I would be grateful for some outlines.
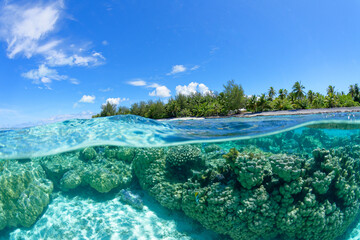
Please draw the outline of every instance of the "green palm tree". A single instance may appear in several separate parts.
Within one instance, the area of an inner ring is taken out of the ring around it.
[[[270,101],[272,101],[274,96],[276,95],[276,92],[274,88],[272,87],[270,87],[268,91],[268,96]]]
[[[248,101],[247,104],[247,109],[252,112],[255,112],[256,110],[257,97],[254,95],[252,95]]]
[[[312,90],[309,90],[307,94],[308,99],[310,103],[312,103],[316,95],[315,94]]]
[[[352,97],[354,101],[360,102],[360,95],[359,88],[358,84],[354,84],[356,85],[350,85],[349,89],[349,93]]]
[[[338,105],[338,99],[336,95],[331,93],[329,95],[325,97],[325,106],[329,108],[337,107]]]
[[[257,111],[263,112],[261,111],[269,110],[270,108],[269,103],[266,98],[265,94],[262,94],[259,98],[256,104],[257,106]]]
[[[279,89],[279,93],[278,91],[280,99],[282,100],[286,98],[287,96],[287,90],[285,89]]]
[[[335,93],[335,86],[329,85],[327,89],[327,94],[328,96],[336,94]]]
[[[354,85],[350,85],[349,88],[349,94],[350,94],[352,98],[354,98],[355,92]]]
[[[304,91],[305,87],[301,84],[302,83],[298,81],[296,82],[295,83],[292,88],[293,89],[292,93],[294,93],[294,97],[297,99],[301,99],[305,96]]]
[[[355,84],[354,88],[355,94],[354,101],[360,102],[360,90],[358,84]]]

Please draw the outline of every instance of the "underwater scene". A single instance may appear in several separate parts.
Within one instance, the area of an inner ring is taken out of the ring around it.
[[[0,129],[0,239],[197,239],[220,239],[251,240],[263,239],[350,240],[360,239],[360,120],[360,113],[337,113],[296,116],[157,121],[135,116],[119,116],[104,118],[76,120],[18,129]]]

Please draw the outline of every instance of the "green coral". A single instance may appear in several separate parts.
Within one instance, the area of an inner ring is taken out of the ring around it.
[[[293,156],[289,156],[285,154],[278,154],[270,157],[270,160],[272,168],[273,173],[277,175],[280,178],[287,182],[289,182],[298,178],[303,175],[304,175],[305,171],[304,166],[305,162],[303,158]]]
[[[126,188],[131,184],[132,180],[132,173],[131,166],[119,161],[117,162],[104,161],[99,163],[94,163],[88,166],[86,166],[82,173],[82,182],[89,184],[93,188],[99,192],[104,193],[108,192],[117,187],[122,188]]]
[[[131,163],[135,156],[135,150],[134,148],[126,147],[119,147],[118,150],[116,154],[116,158],[119,160],[121,160],[127,163]]]
[[[197,146],[191,145],[182,145],[180,146],[172,147],[168,150],[166,158],[166,162],[171,168],[184,167],[190,167],[200,163],[201,159],[201,150]]]
[[[17,226],[30,227],[35,222],[49,203],[51,194],[53,190],[53,183],[47,179],[44,171],[40,165],[32,162],[21,164],[15,161],[8,161],[2,164],[0,175],[0,230],[6,227],[19,227]]]
[[[219,151],[221,150],[221,147],[216,144],[211,144],[209,145],[205,145],[204,148],[205,153],[209,153]]]
[[[39,159],[39,161],[41,165],[45,171],[47,176],[55,185],[55,186],[59,186],[60,181],[65,173],[69,171],[75,169],[80,168],[82,167],[84,163],[78,158],[78,156],[72,153],[64,153],[62,154],[47,156]],[[35,161],[38,160],[38,159],[35,159]]]
[[[99,193],[104,193],[108,192],[114,188],[118,187],[120,183],[120,180],[118,176],[110,171],[106,169],[104,169],[100,167],[94,167],[89,169],[90,170],[85,173],[85,182],[89,184],[92,188],[96,189]]]
[[[206,227],[222,234],[227,234],[232,238],[238,240],[253,240],[263,238],[273,238],[277,236],[282,236],[286,239],[290,238],[327,240],[334,239],[345,231],[359,211],[360,203],[359,185],[360,177],[360,147],[354,146],[329,150],[316,149],[313,153],[313,159],[308,159],[298,155],[282,154],[271,154],[257,151],[253,152],[240,152],[233,148],[224,156],[226,163],[219,159],[210,164],[196,170],[192,170],[193,174],[186,181],[178,182],[176,176],[171,175],[167,166],[168,156],[160,149],[144,149],[137,152],[133,163],[134,171],[139,180],[140,185],[164,206],[170,209],[181,209],[189,216],[197,220]]]
[[[96,158],[97,154],[94,148],[90,147],[83,149],[80,153],[80,159],[81,159],[85,161],[87,161],[92,160]]]
[[[81,177],[80,176],[77,172],[78,171],[70,170],[64,174],[60,181],[60,187],[61,189],[66,191],[72,189],[74,189],[81,185],[82,181]]]
[[[262,183],[264,176],[271,171],[271,167],[269,163],[263,155],[259,154],[247,153],[246,152],[239,154],[241,153],[234,152],[237,150],[230,150],[229,155],[224,155],[224,156],[234,172],[237,177],[237,179],[241,185],[245,188],[250,189]]]
[[[56,186],[65,191],[79,187],[89,186],[102,193],[108,192],[115,188],[126,188],[132,183],[132,168],[130,164],[113,158],[102,158],[108,154],[107,150],[109,149],[113,150],[115,148],[106,148],[103,156],[97,154],[94,148],[86,148],[77,152],[70,152],[42,158],[39,160],[46,172],[48,177],[53,181]],[[82,160],[87,159],[86,162]]]

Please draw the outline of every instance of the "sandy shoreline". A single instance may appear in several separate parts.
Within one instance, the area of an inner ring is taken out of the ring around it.
[[[158,119],[158,121],[163,121],[184,120],[200,120],[204,119],[225,118],[233,117],[248,118],[262,116],[272,116],[293,115],[304,115],[315,114],[336,113],[341,113],[360,112],[360,107],[339,107],[337,108],[333,108],[311,109],[305,109],[293,110],[275,111],[271,111],[255,113],[246,112],[241,114],[237,114],[229,116],[223,116],[201,117],[192,117],[174,118],[162,119]]]
[[[294,110],[278,111],[274,111],[255,113],[249,113],[239,114],[235,116],[237,117],[246,117],[267,116],[271,116],[292,115],[303,115],[314,114],[335,113],[343,113],[356,112],[360,112],[360,107],[340,107],[338,108],[333,108],[313,109],[304,109]]]

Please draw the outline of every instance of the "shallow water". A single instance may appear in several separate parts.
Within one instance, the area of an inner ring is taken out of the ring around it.
[[[360,130],[359,113],[341,113],[298,116],[258,117],[249,119],[237,118],[167,121],[160,122],[133,116],[120,116],[87,120],[74,120],[28,128],[0,130],[0,174],[0,239],[213,239],[342,239],[360,239],[359,207],[360,202]]]

